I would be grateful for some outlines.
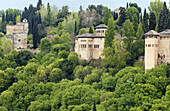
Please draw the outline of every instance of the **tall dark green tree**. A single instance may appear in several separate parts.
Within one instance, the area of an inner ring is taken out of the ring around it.
[[[128,2],[127,1],[126,8],[126,10],[129,6]]]
[[[158,32],[164,31],[164,30],[168,28],[168,19],[169,11],[166,5],[166,2],[164,2],[164,4],[163,9],[162,9],[159,17],[158,26]]]
[[[106,26],[107,25],[110,15],[108,7],[105,7],[105,10],[103,12],[104,15],[103,22]]]
[[[38,24],[42,24],[41,15],[41,13],[38,13]]]
[[[96,104],[94,99],[93,111],[96,111]]]
[[[8,10],[6,10],[6,20],[7,24],[9,21],[9,17]]]
[[[91,26],[89,29],[89,33],[93,34],[93,30]]]
[[[38,25],[37,21],[34,21],[33,30],[33,46],[35,50],[38,46],[38,36],[39,38],[38,31]]]
[[[148,32],[149,30],[148,21],[147,17],[148,19],[146,9],[146,7],[144,11],[143,22],[143,27],[144,33]]]
[[[52,14],[50,4],[48,2],[47,8],[48,12],[47,17],[47,26],[53,25],[52,24]]]
[[[105,49],[107,47],[111,47],[112,45],[113,40],[115,36],[115,34],[114,27],[115,29],[114,22],[112,15],[109,19],[106,33],[105,34],[105,45],[104,43]]]
[[[118,18],[118,13],[115,13],[114,11],[114,20],[117,20]]]
[[[122,26],[126,19],[125,16],[125,8],[124,7],[120,7],[119,9],[120,11],[120,15],[118,23],[119,26]]]
[[[77,22],[75,20],[75,25],[74,29],[75,27],[74,31],[74,35],[77,35]]]
[[[37,10],[40,10],[40,8],[42,5],[42,0],[39,0],[37,4]]]
[[[5,13],[2,13],[2,22],[5,22]]]
[[[149,30],[155,30],[156,26],[156,17],[154,13],[155,12],[150,12],[149,25]]]

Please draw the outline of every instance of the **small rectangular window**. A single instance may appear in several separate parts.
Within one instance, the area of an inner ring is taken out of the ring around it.
[[[94,45],[94,48],[99,48],[99,45]]]
[[[88,42],[93,42],[93,40],[88,40]]]
[[[81,48],[86,48],[86,44],[81,44]]]
[[[86,42],[86,40],[81,40],[81,42]]]
[[[151,44],[148,44],[148,47],[151,47]]]
[[[154,47],[154,44],[152,44],[152,47]]]
[[[147,48],[147,43],[146,46]]]
[[[158,47],[158,44],[154,45],[157,47]]]
[[[89,43],[88,48],[92,48],[92,44],[90,44]]]

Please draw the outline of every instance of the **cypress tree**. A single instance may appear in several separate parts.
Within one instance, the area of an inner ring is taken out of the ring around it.
[[[6,21],[8,24],[9,20],[8,9],[7,11],[6,9]]]
[[[41,13],[38,13],[38,24],[42,24],[41,15]]]
[[[169,11],[168,18],[168,23],[167,28],[170,29],[170,13]]]
[[[126,10],[129,6],[128,2],[127,1],[126,8]]]
[[[35,50],[37,48],[38,38],[38,25],[37,21],[34,21],[33,32],[33,46]]]
[[[103,22],[106,26],[108,22],[110,16],[108,7],[105,7],[104,13],[104,17]]]
[[[118,18],[118,13],[115,13],[114,11],[114,20],[117,20]]]
[[[5,22],[5,13],[2,13],[2,23]]]
[[[77,23],[75,19],[75,24],[74,35],[77,35]]]
[[[37,10],[40,10],[40,6],[42,6],[42,0],[39,0],[37,4]]]
[[[155,30],[156,24],[156,17],[154,13],[155,12],[151,12],[150,14],[149,23],[149,29],[151,30]]]
[[[158,26],[158,32],[164,31],[164,30],[168,28],[168,18],[169,10],[167,9],[166,2],[164,2],[164,4],[163,9],[162,9],[159,17]]]
[[[94,99],[93,111],[96,111],[96,104]]]
[[[147,17],[148,19],[146,9],[146,7],[144,11],[143,22],[143,27],[144,33],[148,32],[149,30],[148,21]]]
[[[106,33],[105,34],[105,45],[104,43],[105,49],[107,47],[111,47],[112,45],[113,40],[115,36],[115,34],[114,27],[115,29],[114,22],[112,15],[109,19]]]
[[[93,30],[91,26],[89,29],[89,33],[93,34]]]
[[[47,26],[53,25],[52,24],[52,16],[50,4],[48,2],[47,8],[48,12],[47,17],[47,24],[48,22]]]

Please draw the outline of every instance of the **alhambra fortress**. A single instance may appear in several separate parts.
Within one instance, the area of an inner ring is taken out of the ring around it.
[[[163,63],[170,63],[170,29],[165,30],[165,31],[158,33],[156,31],[152,30],[146,33],[145,36],[145,61],[144,59],[145,65],[145,69],[151,69]],[[96,34],[87,34],[77,35],[75,38],[75,52],[77,53],[80,60],[87,60],[103,58],[101,55],[103,51],[104,47],[105,33],[107,29],[107,26],[103,24],[101,24],[95,27],[96,31]],[[27,43],[28,27],[28,23],[26,19],[24,19],[23,22],[18,23],[15,25],[7,25],[7,30],[6,39],[10,39],[11,40],[13,44],[13,48],[16,50],[22,50],[27,49],[31,51],[28,46]],[[122,38],[118,36],[114,37],[117,39],[122,39]]]

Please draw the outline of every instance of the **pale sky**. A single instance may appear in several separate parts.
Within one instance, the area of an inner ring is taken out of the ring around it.
[[[43,4],[45,4],[46,5],[49,1],[50,5],[56,5],[60,10],[63,5],[67,5],[69,6],[69,10],[72,11],[78,11],[81,4],[82,5],[84,10],[85,9],[89,6],[88,5],[92,4],[97,5],[101,4],[105,6],[107,6],[113,10],[120,7],[121,6],[126,6],[127,1],[128,3],[133,2],[131,3],[136,3],[143,9],[148,7],[151,1],[156,1],[154,0],[42,0]],[[0,0],[0,10],[4,9],[5,10],[9,8],[21,9],[22,10],[25,8],[23,7],[28,7],[30,3],[31,5],[32,3],[35,7],[36,5],[38,0]],[[160,0],[163,1],[167,1],[167,2],[170,0]]]

